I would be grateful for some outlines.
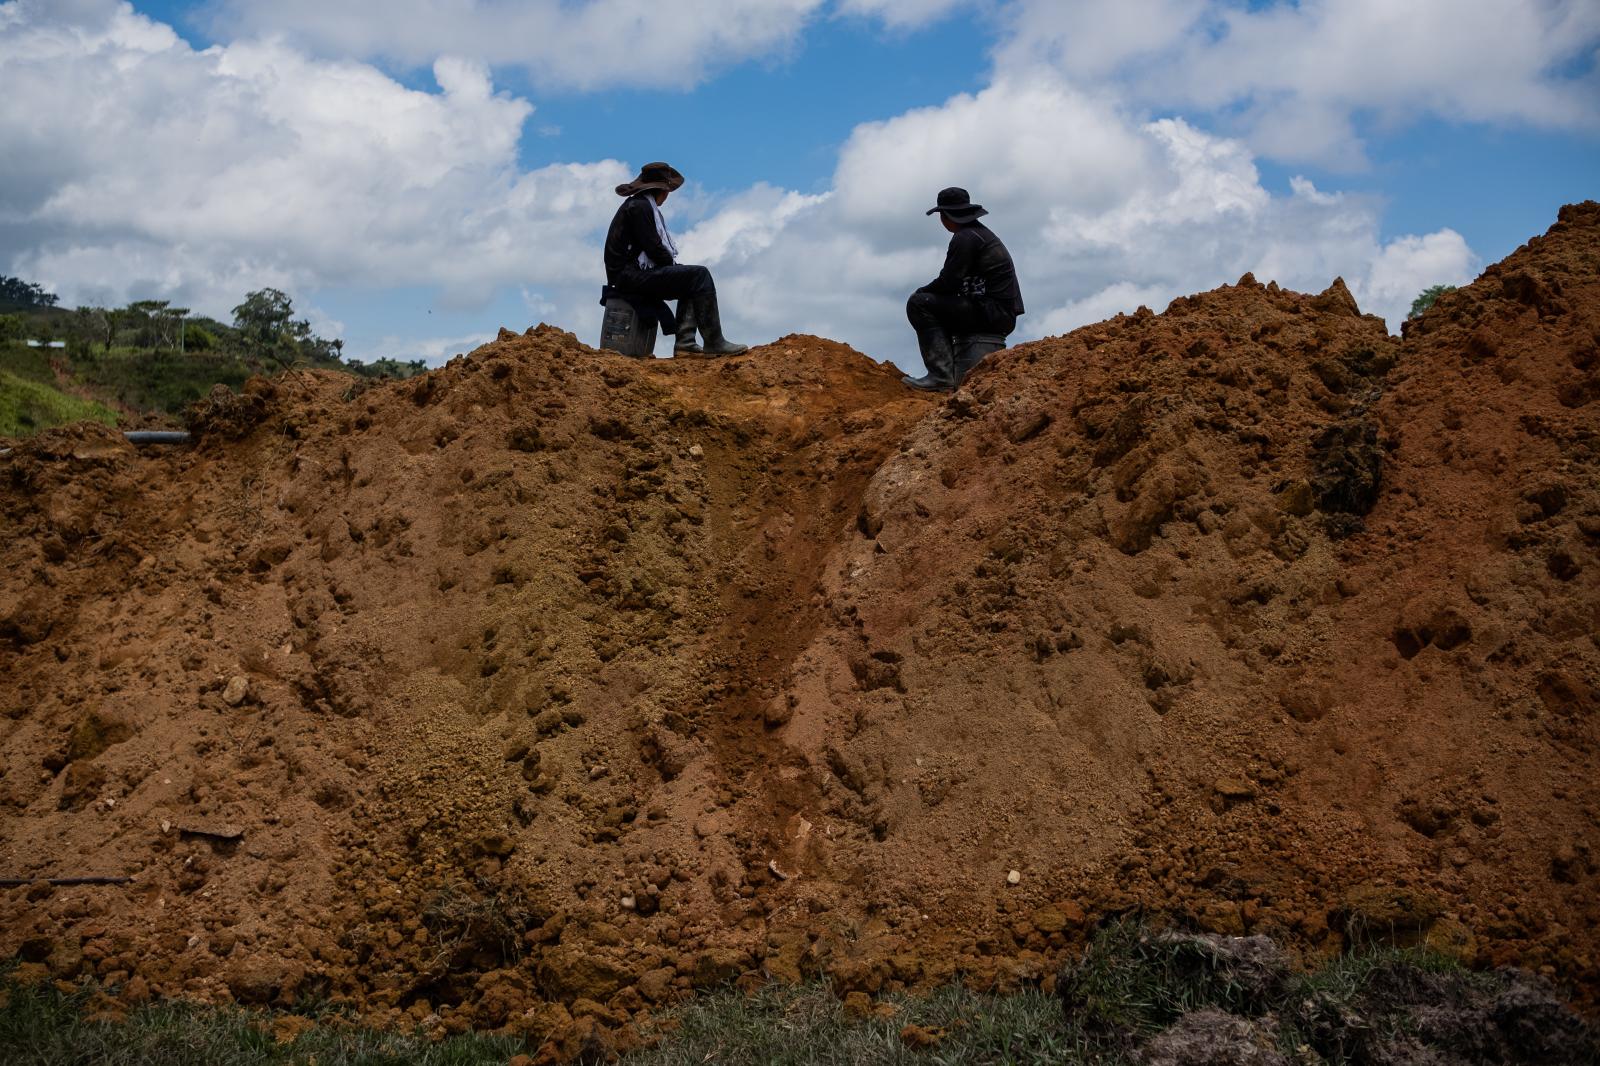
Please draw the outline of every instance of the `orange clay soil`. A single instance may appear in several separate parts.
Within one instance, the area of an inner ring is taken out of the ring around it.
[[[127,885],[1,889],[0,954],[20,953],[37,975],[95,974],[133,999],[152,994],[279,1004],[331,996],[381,1024],[495,1028],[560,1039],[576,1027],[631,1032],[640,1015],[713,983],[830,975],[843,992],[1041,982],[1103,917],[1139,911],[1223,932],[1269,932],[1318,954],[1365,934],[1428,942],[1473,961],[1546,969],[1590,1003],[1600,986],[1600,797],[1596,694],[1600,679],[1600,205],[1588,202],[1393,339],[1336,284],[1313,298],[1252,279],[995,355],[952,397],[915,394],[890,367],[830,341],[794,335],[730,361],[638,361],[598,353],[552,327],[510,334],[422,378],[368,387],[331,374],[293,375],[203,404],[192,451],[137,451],[86,425],[19,442],[0,463],[0,877],[131,876]]]

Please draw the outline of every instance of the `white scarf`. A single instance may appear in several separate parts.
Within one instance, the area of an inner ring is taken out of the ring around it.
[[[658,236],[662,244],[676,262],[679,251],[669,232],[659,205],[652,195],[649,199]],[[645,270],[652,269],[655,265],[646,252],[641,252],[639,258],[639,266]]]

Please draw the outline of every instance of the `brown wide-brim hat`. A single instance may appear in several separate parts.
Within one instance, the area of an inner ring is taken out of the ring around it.
[[[957,187],[942,189],[938,195],[936,206],[926,211],[927,215],[941,213],[955,221],[971,221],[988,213],[981,205],[972,204],[967,190]]]
[[[674,191],[683,185],[685,179],[676,169],[664,162],[653,162],[644,165],[641,169],[639,175],[631,182],[615,187],[616,193],[620,196],[631,196],[637,193],[656,190]]]

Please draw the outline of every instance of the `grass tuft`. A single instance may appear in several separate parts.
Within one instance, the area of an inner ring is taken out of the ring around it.
[[[1282,983],[1278,972],[1221,949],[1213,938],[1158,933],[1137,922],[1117,922],[1100,931],[1079,960],[1063,971],[1058,988],[1063,1003],[1089,1033],[1101,1038],[1146,1036],[1161,1030],[1186,1013],[1210,1007],[1247,1016],[1263,1013]],[[1287,960],[1273,960],[1284,968],[1286,974]]]
[[[626,1066],[686,1066],[711,1063],[787,1066],[844,1066],[848,1064],[885,1064],[1042,1066],[1107,1061],[1087,1057],[1084,1040],[1064,1022],[1059,1003],[1038,990],[1008,996],[983,995],[956,984],[925,998],[895,997],[881,1001],[895,1009],[886,1017],[849,1018],[826,985],[812,984],[797,988],[769,988],[750,997],[731,989],[700,998],[666,1016],[658,1032],[660,1044],[623,1057]],[[935,1045],[918,1051],[902,1040],[901,1030],[912,1024],[939,1036]]]

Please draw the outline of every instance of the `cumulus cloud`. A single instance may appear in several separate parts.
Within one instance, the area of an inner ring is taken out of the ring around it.
[[[1016,0],[1005,8],[1009,31],[997,54],[998,70],[1014,72],[1043,65],[1076,80],[1113,80],[1133,98],[1152,106],[1203,110],[1229,123],[1257,150],[1282,160],[1338,167],[1361,166],[1365,154],[1353,119],[1363,115],[1393,126],[1429,116],[1454,121],[1525,124],[1544,128],[1593,130],[1600,126],[1595,58],[1600,41],[1600,7],[1591,0],[1503,0],[1465,5],[1451,0],[1321,0],[1248,6],[1205,0],[1087,0],[1067,5],[1048,0]]]
[[[1463,281],[1477,263],[1465,241],[1452,230],[1382,242],[1376,202],[1321,191],[1304,178],[1276,196],[1263,186],[1251,151],[1242,141],[1211,135],[1175,118],[1141,123],[1108,99],[1082,92],[1052,74],[1036,70],[1025,78],[1003,79],[982,92],[857,128],[843,149],[829,196],[791,204],[788,221],[775,233],[772,211],[713,213],[696,231],[717,232],[719,285],[733,301],[729,316],[761,336],[799,330],[832,336],[912,368],[918,363],[902,306],[910,291],[936,274],[948,235],[922,212],[942,184],[964,184],[992,212],[987,221],[1013,251],[1028,308],[1014,340],[1064,331],[1144,304],[1160,310],[1172,297],[1236,280],[1245,272],[1300,290],[1318,291],[1343,275],[1366,310],[1384,315],[1395,328],[1413,296],[1429,283]],[[737,235],[742,225],[759,225],[760,240],[744,241]]]
[[[631,173],[615,159],[519,170],[515,153],[532,105],[495,90],[482,64],[446,57],[434,63],[439,93],[413,92],[365,63],[315,60],[280,43],[247,43],[197,50],[123,4],[78,0],[66,5],[25,0],[0,7],[0,77],[9,102],[0,111],[0,259],[10,271],[38,280],[73,300],[118,301],[131,297],[166,296],[220,315],[250,289],[270,285],[296,292],[332,285],[437,287],[445,303],[482,306],[497,288],[511,283],[556,287],[592,282],[595,234],[615,206],[611,187]]]
[[[718,69],[791,46],[807,21],[825,0],[697,0],[693,3],[663,3],[658,0],[593,0],[580,4],[556,0],[334,0],[212,0],[207,19],[217,32],[231,36],[268,36],[290,41],[318,54],[383,59],[423,67],[441,53],[472,55],[492,65],[523,68],[537,85],[587,89],[602,87],[688,87]]]
[[[1451,229],[1444,229],[1425,236],[1403,236],[1389,243],[1380,250],[1363,278],[1358,298],[1364,298],[1370,305],[1382,308],[1392,326],[1400,320],[1421,290],[1436,284],[1465,285],[1471,280],[1478,265],[1463,236]]]

